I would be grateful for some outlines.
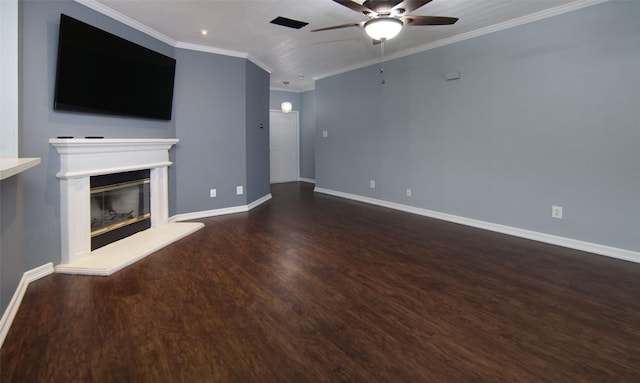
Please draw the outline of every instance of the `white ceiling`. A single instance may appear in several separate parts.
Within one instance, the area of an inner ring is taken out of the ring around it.
[[[271,72],[271,88],[298,91],[312,89],[316,79],[380,61],[380,45],[374,46],[362,28],[356,27],[318,32],[309,32],[313,29],[351,22],[364,21],[367,17],[330,0],[75,0],[175,46],[245,57]],[[448,43],[550,16],[604,1],[603,0],[434,0],[410,14],[459,17],[459,22],[450,26],[423,26],[405,27],[397,37],[385,43],[385,58],[398,57]],[[277,16],[308,22],[308,25],[298,30],[275,25],[269,22]],[[210,33],[204,36],[199,32],[205,28]]]

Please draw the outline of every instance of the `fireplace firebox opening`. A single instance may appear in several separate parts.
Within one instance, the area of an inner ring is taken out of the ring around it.
[[[91,209],[91,251],[95,250],[108,244],[119,240],[151,227],[150,200],[150,170],[142,170],[94,176],[90,177]]]

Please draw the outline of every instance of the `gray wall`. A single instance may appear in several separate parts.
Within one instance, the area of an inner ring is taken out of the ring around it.
[[[300,137],[300,177],[315,180],[315,149],[316,127],[316,103],[315,90],[301,93]]]
[[[318,187],[389,201],[479,220],[640,252],[640,130],[637,125],[640,120],[640,44],[640,2],[608,2],[602,4],[391,61],[385,64],[386,85],[380,84],[376,65],[316,81],[316,178]],[[564,220],[551,219],[551,205],[564,206]],[[461,71],[461,79],[445,82],[444,75],[452,71]],[[369,189],[369,179],[376,179],[377,189]],[[405,197],[405,188],[412,188],[413,197]],[[328,139],[320,138],[323,130],[329,131]]]
[[[246,191],[247,203],[250,203],[270,193],[269,113],[269,86],[270,78],[269,74],[252,63],[248,62],[246,66],[246,133]]]
[[[22,181],[22,175],[17,175],[4,180],[0,181],[0,313],[3,313],[7,307],[16,289],[24,271],[24,250],[23,233],[24,225],[23,221],[24,209]]]
[[[228,207],[245,205],[269,194],[269,145],[268,126],[269,74],[252,63],[244,59],[181,49],[176,49],[176,85],[174,99],[176,133],[180,141],[175,150],[175,163],[171,170],[175,181],[175,214],[199,212]],[[244,186],[244,195],[237,195],[236,186]],[[210,198],[209,189],[216,189],[218,197]],[[263,123],[263,129],[258,128]]]
[[[315,139],[316,135],[315,122],[316,117],[315,102],[315,91],[313,90],[300,93],[271,90],[270,95],[270,109],[281,110],[281,103],[285,101],[290,101],[294,111],[299,111],[299,124],[300,134],[299,138],[300,178],[315,179]]]
[[[175,147],[176,159],[174,167],[177,191],[176,195],[176,214],[195,212],[246,204],[245,195],[236,195],[236,186],[245,186],[245,128],[246,124],[245,107],[245,59],[180,49],[176,49],[177,66],[174,99],[175,105],[176,133],[181,142]],[[217,198],[209,198],[209,191],[212,187],[217,189]]]

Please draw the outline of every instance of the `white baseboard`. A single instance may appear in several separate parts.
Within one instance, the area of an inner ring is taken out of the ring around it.
[[[0,320],[0,348],[1,348],[6,336],[17,313],[22,300],[27,290],[29,284],[47,275],[53,274],[54,270],[53,263],[48,263],[25,272],[22,277],[10,302]]]
[[[254,201],[247,205],[247,211],[251,210],[270,200],[272,197],[272,195],[270,193]]]
[[[270,193],[247,205],[236,206],[232,207],[195,212],[189,213],[179,214],[171,217],[170,222],[176,222],[192,220],[223,215],[245,212],[249,211],[271,199],[272,195]]]
[[[299,181],[309,183],[315,184],[316,182],[316,180],[314,179],[299,177]]]
[[[375,205],[424,216],[469,226],[500,233],[560,246],[582,251],[633,262],[640,263],[640,252],[617,248],[553,235],[544,233],[477,220],[401,204],[386,201],[352,194],[316,187],[315,186],[314,191],[339,197]]]

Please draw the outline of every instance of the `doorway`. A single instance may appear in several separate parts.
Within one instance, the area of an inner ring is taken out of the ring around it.
[[[299,177],[299,115],[297,111],[286,113],[276,110],[270,110],[270,183],[280,183],[298,181]]]

